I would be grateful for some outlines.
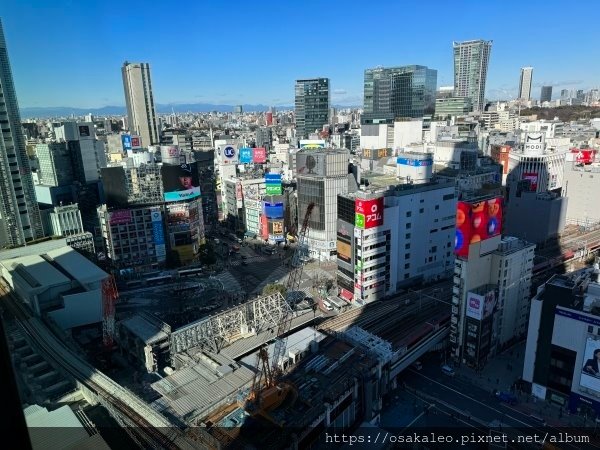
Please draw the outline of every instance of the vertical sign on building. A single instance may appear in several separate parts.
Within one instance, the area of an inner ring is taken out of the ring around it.
[[[265,179],[266,195],[282,195],[281,178],[281,174],[272,173],[268,173],[265,175]]]
[[[166,250],[164,237],[164,233],[162,221],[162,217],[161,212],[159,208],[151,208],[151,214],[153,234],[153,239],[155,246],[155,250],[158,261],[165,261],[166,257]]]
[[[367,229],[383,225],[384,221],[384,202],[383,197],[378,197],[380,198],[367,200],[359,199],[355,199],[355,227],[363,229]]]
[[[244,147],[239,150],[239,162],[242,164],[248,164],[252,163],[253,159],[253,148]]]

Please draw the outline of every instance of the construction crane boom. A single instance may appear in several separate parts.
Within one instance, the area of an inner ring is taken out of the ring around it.
[[[112,349],[115,331],[115,316],[116,302],[118,298],[118,293],[113,275],[110,275],[102,281],[103,319],[103,342],[105,349],[109,350]]]
[[[269,365],[269,356],[266,347],[260,349],[258,355],[257,373],[255,375],[250,396],[253,401],[258,402],[260,398],[260,394],[263,389],[272,388],[276,386],[282,373],[283,360],[287,344],[287,333],[290,331],[293,315],[290,311],[286,309],[278,325],[273,356]],[[297,245],[292,260],[292,270],[288,277],[286,285],[288,297],[290,293],[299,290],[303,270],[301,258],[306,248],[306,236],[308,231],[311,214],[315,206],[314,201],[307,206],[302,224]]]

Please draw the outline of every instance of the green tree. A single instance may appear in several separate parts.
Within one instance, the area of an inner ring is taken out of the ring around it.
[[[270,295],[274,294],[278,292],[282,294],[281,295],[285,297],[287,290],[287,289],[284,285],[275,283],[268,283],[263,289],[262,294],[266,296],[266,295]]]

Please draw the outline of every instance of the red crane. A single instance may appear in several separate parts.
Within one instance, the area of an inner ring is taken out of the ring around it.
[[[255,374],[249,399],[255,403],[259,403],[263,390],[276,387],[283,370],[283,358],[287,344],[287,333],[290,331],[293,315],[286,309],[278,325],[273,356],[270,364],[266,345],[259,350],[258,357],[257,373]],[[307,233],[312,212],[315,206],[315,202],[311,202],[307,207],[300,232],[298,236],[298,243],[292,259],[292,269],[288,277],[286,285],[288,297],[290,293],[299,290],[303,269],[301,258],[306,250]]]
[[[110,275],[102,281],[103,332],[103,343],[106,350],[112,349],[113,345],[115,330],[115,314],[116,304],[118,297],[118,293],[113,275]]]

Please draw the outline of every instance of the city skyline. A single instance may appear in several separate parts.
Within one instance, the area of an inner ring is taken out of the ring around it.
[[[252,5],[241,5],[232,12],[214,4],[186,6],[186,17],[202,17],[206,26],[199,29],[186,25],[160,34],[160,39],[134,39],[152,29],[155,18],[165,11],[138,1],[128,2],[126,11],[134,11],[135,27],[109,1],[71,6],[69,15],[63,19],[64,11],[60,5],[49,6],[33,1],[26,5],[10,0],[3,12],[7,40],[13,43],[10,50],[17,93],[21,107],[70,107],[93,108],[125,105],[119,69],[125,60],[150,62],[152,68],[156,104],[186,103],[294,105],[294,80],[302,78],[326,77],[331,80],[332,105],[363,106],[363,70],[379,66],[390,67],[415,64],[425,65],[438,71],[438,87],[453,85],[452,41],[477,39],[494,40],[494,47],[489,67],[486,95],[489,100],[517,98],[520,67],[528,65],[536,67],[536,78],[532,91],[532,98],[538,97],[541,85],[552,85],[557,93],[563,88],[590,89],[600,84],[591,74],[600,72],[600,63],[585,56],[593,53],[594,38],[585,39],[557,27],[549,39],[524,41],[474,17],[494,17],[493,22],[511,21],[510,8],[494,9],[492,5],[475,5],[453,20],[453,27],[444,26],[445,16],[426,16],[430,24],[424,28],[418,18],[426,14],[421,6],[386,4],[387,14],[378,18],[378,42],[362,37],[330,40],[326,47],[319,44],[316,36],[305,34],[301,40],[289,30],[308,23],[312,20],[310,6],[291,15],[292,26],[276,18],[291,11],[291,6],[268,3],[262,9]],[[352,30],[378,12],[366,10],[359,13],[332,6],[331,10]],[[234,37],[259,19],[270,26],[250,33],[256,36],[254,43]],[[392,25],[398,15],[415,19],[405,21],[404,34],[422,45],[403,41]],[[537,6],[518,4],[524,15],[537,13]],[[235,31],[230,37],[222,33],[222,22]],[[61,27],[43,27],[55,19],[65,25]],[[342,58],[352,45],[352,54],[362,57]],[[600,32],[587,28],[586,33],[600,36]],[[550,56],[561,54],[560,64]],[[579,69],[585,63],[586,71]],[[267,51],[256,52],[259,47]]]

